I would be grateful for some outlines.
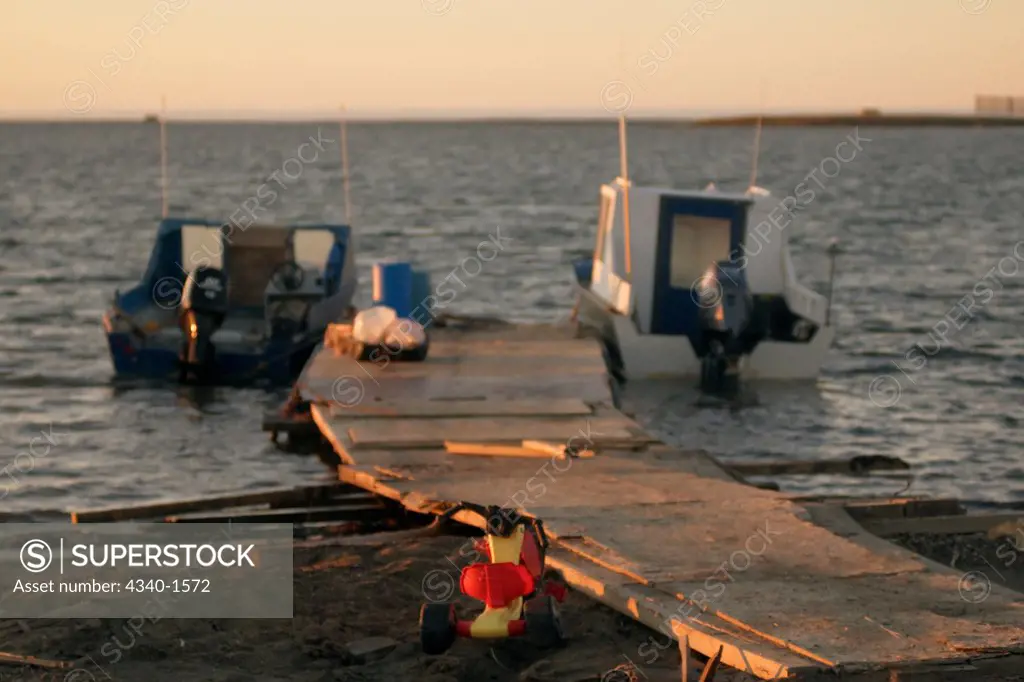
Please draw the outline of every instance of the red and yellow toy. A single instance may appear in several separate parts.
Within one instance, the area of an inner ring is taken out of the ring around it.
[[[467,566],[461,571],[460,588],[462,593],[485,604],[483,612],[472,621],[458,620],[454,603],[431,603],[422,605],[420,617],[421,644],[425,653],[434,655],[446,652],[458,637],[488,639],[527,636],[540,646],[557,646],[566,640],[556,605],[563,600],[566,589],[545,570],[545,555],[548,544],[540,520],[523,518],[514,510],[462,503],[444,513],[446,518],[461,510],[473,511],[487,520],[488,533],[476,547],[488,560]]]

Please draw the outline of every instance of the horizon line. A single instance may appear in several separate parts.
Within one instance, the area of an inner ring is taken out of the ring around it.
[[[289,112],[258,110],[184,110],[169,116],[150,111],[114,111],[87,115],[57,112],[0,112],[0,123],[117,123],[155,121],[161,118],[167,123],[179,122],[202,123],[313,123],[338,122],[342,119],[337,112]],[[353,114],[350,109],[344,118],[346,122],[401,123],[438,122],[552,121],[579,122],[615,122],[621,112],[595,112],[591,110],[515,111],[495,111],[477,110],[445,111],[441,110],[369,111]],[[882,116],[960,116],[983,115],[973,109],[882,109],[874,107],[862,107],[858,109],[775,109],[770,111],[753,109],[721,110],[648,110],[625,113],[628,119],[639,121],[669,121],[680,122],[730,118],[784,117],[789,116],[846,117],[863,116],[868,110]]]

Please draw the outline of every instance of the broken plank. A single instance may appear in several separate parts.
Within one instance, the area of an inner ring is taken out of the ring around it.
[[[390,530],[365,534],[353,534],[310,536],[296,539],[293,545],[295,549],[305,548],[351,546],[382,546],[406,542],[406,541],[436,536],[439,531],[429,526],[401,530]]]
[[[39,658],[34,656],[22,655],[5,652],[0,652],[0,664],[27,666],[48,669],[67,669],[74,667],[74,662]],[[72,679],[70,675],[64,679]]]
[[[651,442],[651,438],[630,430],[630,420],[608,418],[598,419],[573,418],[559,419],[512,418],[404,420],[400,430],[393,425],[377,421],[366,421],[350,427],[347,432],[354,446],[380,448],[413,448],[444,447],[444,442],[450,440],[498,443],[520,443],[524,440],[553,440],[593,447],[613,447]]]
[[[584,416],[593,414],[593,408],[583,401],[578,399],[530,400],[455,400],[414,400],[410,401],[394,400],[360,404],[349,407],[337,404],[331,404],[331,417],[348,416],[361,419],[380,418],[418,418],[431,417],[446,418],[519,416],[532,417],[573,416]]]
[[[1021,673],[1024,668],[1024,655],[1011,653],[1003,654],[977,655],[971,656],[970,662],[954,665],[918,663],[901,664],[890,666],[889,675],[884,682],[1012,682],[1024,679]]]
[[[501,457],[516,457],[546,459],[550,459],[552,455],[521,446],[507,445],[498,445],[491,443],[481,443],[454,441],[444,441],[444,449],[450,454]]]
[[[545,450],[525,446],[525,443],[537,441],[524,441],[524,446],[454,441],[445,441],[444,446],[448,454],[490,457],[514,457],[530,459],[565,459],[570,457],[579,458],[590,458],[595,455],[591,450],[582,450],[570,455],[564,447],[559,451],[553,447]]]
[[[574,457],[575,458],[589,458],[594,457],[595,453],[591,450],[587,449],[578,449],[567,444],[555,443],[545,441],[531,440],[524,440],[522,443],[523,447],[532,450],[546,454],[553,457],[562,458]]]
[[[699,679],[699,682],[712,682],[716,674],[720,664],[723,651],[723,647],[720,646],[715,655],[709,659]]]
[[[566,443],[553,443],[545,441],[533,440],[524,440],[521,445],[527,449],[543,453],[552,456],[563,457],[566,455],[567,447]]]
[[[722,663],[762,679],[781,679],[789,676],[823,671],[820,664],[783,648],[736,630],[733,626],[710,614],[701,615],[699,607],[656,589],[632,583],[625,577],[552,546],[547,555],[547,562],[557,570],[572,588],[636,620],[660,633],[678,639],[687,635],[691,649],[711,658],[722,647]]]
[[[887,519],[913,518],[961,515],[967,513],[956,499],[937,499],[907,498],[905,499],[868,500],[858,501],[854,500],[846,501],[843,505],[850,516],[859,521],[869,521]]]
[[[902,534],[917,534],[958,535],[988,532],[992,529],[1007,524],[1011,524],[1016,527],[1024,528],[1024,512],[975,515],[938,516],[932,517],[862,521],[864,528],[875,535],[882,537],[889,537]]]
[[[246,506],[284,504],[294,505],[313,504],[327,501],[340,494],[353,492],[353,488],[343,483],[335,483],[214,496],[187,500],[181,500],[148,504],[71,512],[72,523],[109,522],[161,517],[170,515]]]
[[[845,460],[818,461],[808,460],[788,460],[757,462],[720,461],[723,467],[742,476],[812,475],[813,474],[866,474],[875,471],[908,471],[911,467],[905,462],[897,458],[882,456],[860,456]]]
[[[169,523],[220,523],[230,521],[240,523],[254,522],[263,523],[299,523],[321,521],[356,521],[376,519],[390,515],[393,511],[381,504],[362,504],[288,509],[278,509],[246,511],[242,510],[205,514],[186,514],[166,517],[165,521]]]
[[[809,574],[800,578],[762,579],[741,572],[731,574],[721,589],[708,589],[707,579],[657,585],[660,590],[702,603],[708,613],[750,634],[809,658],[814,657],[826,667],[848,667],[869,663],[882,668],[893,662],[907,662],[907,652],[912,649],[915,660],[952,665],[964,663],[985,650],[1019,650],[1024,629],[1020,628],[1020,605],[1009,590],[994,588],[983,603],[967,604],[958,585],[962,576],[949,570],[942,574],[928,572],[866,575],[843,580],[841,593],[833,582]],[[780,619],[777,614],[787,611],[804,614],[802,618]],[[843,603],[832,606],[827,600],[842,593]]]
[[[886,519],[961,515],[967,512],[959,500],[953,498],[881,497],[861,497],[795,494],[783,494],[786,499],[805,506],[819,506],[823,505],[843,507],[850,516],[856,519]]]

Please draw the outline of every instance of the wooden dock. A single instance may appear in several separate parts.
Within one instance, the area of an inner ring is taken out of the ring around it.
[[[433,329],[430,356],[423,363],[360,363],[322,347],[314,355],[296,387],[310,404],[313,420],[341,459],[340,480],[397,501],[414,512],[439,513],[459,501],[514,507],[543,520],[552,541],[549,559],[572,587],[710,657],[722,649],[721,663],[764,679],[933,680],[1007,679],[999,675],[1024,674],[1024,595],[993,585],[982,600],[964,590],[964,576],[871,534],[840,505],[819,503],[745,485],[706,454],[662,445],[616,408],[599,344],[558,326],[506,326]],[[595,457],[492,457],[451,454],[444,444],[454,442],[521,447],[525,439],[555,442],[594,452]],[[479,526],[482,520],[469,513],[455,518]]]

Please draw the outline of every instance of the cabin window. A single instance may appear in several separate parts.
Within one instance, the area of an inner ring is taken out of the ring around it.
[[[190,272],[199,267],[205,267],[222,268],[224,248],[221,242],[221,235],[219,227],[187,225],[181,229],[181,252],[182,262],[179,264],[184,272]]]
[[[610,230],[609,224],[611,216],[614,199],[614,194],[606,191],[602,191],[600,201],[597,237],[597,242],[595,248],[594,259],[604,261],[605,259],[605,246],[607,234]]]
[[[670,276],[670,287],[681,289],[691,289],[696,281],[701,277],[710,265],[730,258],[730,243],[731,223],[729,219],[703,217],[688,215],[676,215],[674,218],[671,245]]]
[[[333,233],[327,230],[320,230],[311,229],[307,230],[297,230],[293,236],[293,248],[295,260],[300,264],[322,270],[326,264],[328,256],[335,243],[335,237]]]

